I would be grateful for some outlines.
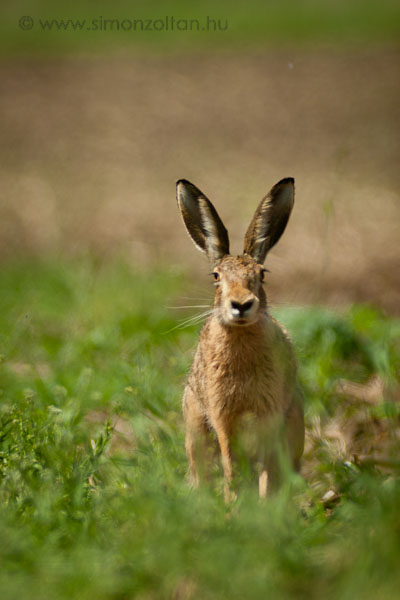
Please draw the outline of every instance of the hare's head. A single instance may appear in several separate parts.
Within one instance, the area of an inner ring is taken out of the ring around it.
[[[212,276],[217,287],[215,301],[216,314],[224,324],[238,326],[250,325],[256,322],[266,306],[266,296],[263,285],[265,270],[263,264],[268,252],[281,236],[287,224],[294,202],[294,179],[286,178],[277,183],[263,199],[256,211],[245,236],[243,254],[239,256],[230,256],[228,233],[214,207],[204,194],[190,182],[183,180],[177,181],[177,201],[187,230],[197,248],[207,254],[212,266]]]

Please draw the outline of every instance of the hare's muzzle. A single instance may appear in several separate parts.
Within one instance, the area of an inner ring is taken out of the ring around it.
[[[240,303],[235,301],[231,301],[231,306],[232,314],[234,315],[238,315],[242,318],[246,313],[250,311],[254,303],[254,299],[251,299],[243,303]]]
[[[258,302],[257,298],[254,296],[243,301],[230,300],[229,309],[229,314],[230,320],[233,324],[244,325],[254,321],[255,315],[256,315]]]

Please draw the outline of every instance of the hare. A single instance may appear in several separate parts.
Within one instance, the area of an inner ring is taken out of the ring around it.
[[[279,239],[284,231],[294,204],[294,178],[285,178],[278,182],[259,204],[245,236],[243,255],[235,256],[230,255],[228,233],[213,205],[199,189],[185,179],[177,181],[177,202],[186,228],[196,247],[207,255],[212,267],[212,275],[216,289],[213,311],[203,327],[183,397],[183,410],[186,427],[185,444],[193,485],[198,486],[202,468],[206,460],[208,443],[212,437],[216,437],[221,455],[224,475],[224,494],[227,501],[232,497],[232,443],[242,431],[250,433],[250,459],[258,468],[260,497],[265,497],[268,490],[277,486],[281,478],[282,457],[287,459],[294,470],[299,471],[304,442],[304,422],[302,397],[296,374],[297,367],[292,346],[285,331],[269,314],[264,283],[266,270],[263,266],[266,255]]]

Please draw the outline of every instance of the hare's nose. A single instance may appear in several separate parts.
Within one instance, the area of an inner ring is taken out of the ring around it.
[[[243,303],[240,303],[236,301],[231,301],[231,305],[232,311],[234,314],[238,314],[242,316],[251,309],[254,303],[254,299],[251,299]]]

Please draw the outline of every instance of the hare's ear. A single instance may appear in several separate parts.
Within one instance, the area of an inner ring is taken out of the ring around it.
[[[278,182],[263,199],[259,205],[251,222],[245,236],[244,247],[244,253],[249,255],[260,264],[263,263],[268,252],[277,242],[280,238],[285,229],[292,209],[294,204],[294,178],[285,178]]]
[[[210,260],[214,262],[229,253],[229,240],[227,231],[211,202],[207,198],[198,188],[186,180],[179,180],[177,183],[177,202],[187,230],[197,248],[206,253]]]

